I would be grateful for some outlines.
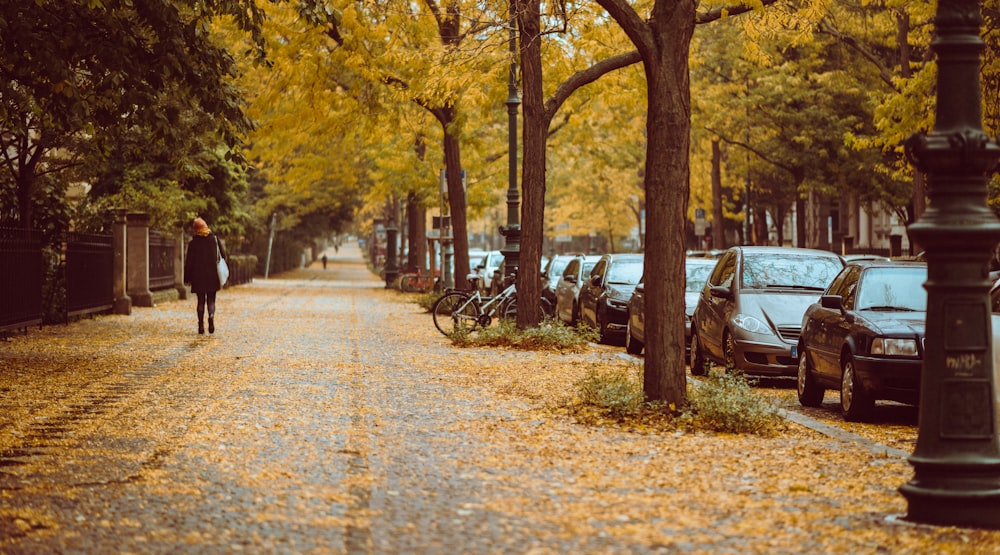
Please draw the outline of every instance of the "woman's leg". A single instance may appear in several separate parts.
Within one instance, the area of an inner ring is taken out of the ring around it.
[[[206,304],[207,293],[198,292],[196,293],[197,299],[198,330],[199,335],[204,333],[204,316]],[[214,308],[214,301],[213,306]]]
[[[214,321],[214,317],[216,306],[216,296],[217,292],[213,291],[207,293],[208,320],[209,326],[209,334],[214,333],[215,329]]]

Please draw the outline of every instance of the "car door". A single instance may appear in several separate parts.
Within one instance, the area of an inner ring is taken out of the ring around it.
[[[734,249],[726,252],[717,264],[702,290],[695,316],[695,323],[700,344],[703,351],[711,358],[717,361],[723,360],[722,336],[728,319],[729,308],[732,304],[730,300],[715,296],[711,293],[712,287],[722,287],[728,289],[732,295],[738,287],[735,283],[739,251]]]
[[[814,371],[821,376],[824,382],[836,381],[839,377],[839,354],[845,334],[837,332],[843,320],[839,309],[826,307],[819,302],[809,307],[804,319],[801,337],[802,343],[808,352],[809,361]],[[840,296],[844,305],[849,302],[853,307],[854,291],[857,284],[859,268],[855,266],[849,266],[834,279],[823,296]]]
[[[557,316],[561,321],[573,324],[573,307],[576,300],[576,296],[575,287],[577,283],[581,264],[581,259],[573,259],[567,264],[557,285],[555,293],[556,297],[556,310]]]
[[[596,312],[598,300],[603,289],[602,286],[610,263],[609,259],[602,257],[595,265],[590,274],[581,280],[579,298],[580,319],[590,326],[597,327],[597,322]]]

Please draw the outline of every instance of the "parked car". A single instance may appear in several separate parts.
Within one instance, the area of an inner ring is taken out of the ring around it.
[[[705,362],[712,362],[750,374],[795,376],[798,370],[797,347],[803,316],[808,306],[818,301],[822,293],[844,266],[842,259],[834,253],[820,250],[786,247],[742,246],[730,248],[718,261],[701,292],[692,316],[690,348],[690,365],[692,374],[699,375],[705,373]]]
[[[700,292],[717,261],[713,259],[703,258],[686,258],[685,263],[685,344],[688,348],[690,341],[690,320]],[[644,286],[645,274],[629,298],[627,309],[628,315],[626,327],[625,343],[626,351],[631,354],[638,354],[642,352],[645,343],[644,330],[645,313],[644,308],[645,299]]]
[[[556,317],[565,323],[575,326],[579,319],[579,293],[582,282],[589,276],[592,269],[601,256],[584,256],[580,255],[574,257],[568,262],[556,287]]]
[[[799,402],[805,406],[820,406],[826,389],[839,389],[841,412],[847,421],[861,421],[868,417],[877,400],[885,399],[910,404],[918,403],[928,295],[922,285],[927,279],[927,266],[924,262],[860,261],[848,264],[831,283],[818,302],[810,306],[804,315],[798,347],[799,353],[797,384]]]
[[[542,269],[541,280],[541,291],[542,297],[548,299],[554,308],[556,304],[556,296],[555,291],[564,270],[571,260],[579,256],[567,254],[565,255],[555,255],[550,258],[547,263]]]
[[[484,294],[490,294],[493,286],[493,279],[498,272],[503,260],[503,253],[499,250],[487,251],[480,262],[476,266],[472,267],[481,277],[480,282],[480,288]]]
[[[644,254],[609,254],[601,256],[591,271],[589,278],[582,283],[579,294],[579,315],[582,322],[598,330],[600,342],[607,343],[613,335],[622,333],[626,330],[628,300],[643,274]]]

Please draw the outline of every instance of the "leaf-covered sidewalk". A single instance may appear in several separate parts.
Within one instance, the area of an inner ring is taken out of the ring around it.
[[[577,382],[593,364],[635,366],[614,347],[595,346],[582,353],[559,354],[455,348],[435,330],[429,315],[367,272],[353,244],[333,256],[326,271],[319,265],[220,292],[216,335],[197,336],[193,299],[38,330],[0,343],[0,553],[932,553],[993,553],[1000,550],[1000,532],[914,525],[900,520],[906,503],[895,489],[913,476],[907,462],[791,424],[779,438],[675,433],[578,423],[567,407]]]

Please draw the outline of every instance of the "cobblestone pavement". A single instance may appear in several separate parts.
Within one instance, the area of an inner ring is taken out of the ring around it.
[[[476,365],[495,373],[500,365],[541,372],[530,353],[498,352],[483,360],[484,351],[453,349],[416,305],[404,303],[366,270],[355,245],[346,245],[324,270],[318,265],[221,292],[215,335],[197,336],[193,299],[35,330],[0,345],[0,553],[628,553],[921,552],[920,545],[944,552],[988,552],[1000,542],[996,534],[885,523],[902,502],[898,495],[867,483],[806,486],[783,478],[783,463],[821,452],[830,457],[809,471],[818,478],[858,479],[859,470],[832,459],[851,449],[806,435],[772,444],[753,438],[690,436],[683,442],[618,430],[596,430],[565,419],[540,419],[531,406],[532,392],[517,382],[484,388]],[[867,469],[892,469],[904,482],[905,463],[861,451],[851,456]],[[588,358],[619,358],[615,349],[587,353]],[[842,516],[823,516],[831,506]]]

